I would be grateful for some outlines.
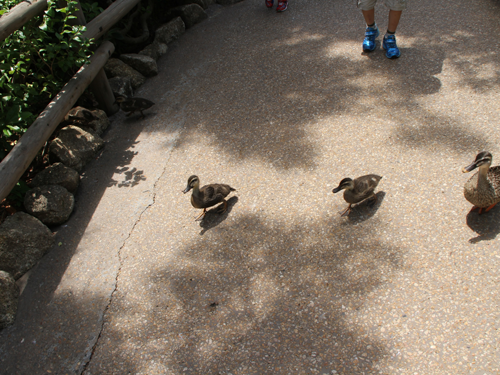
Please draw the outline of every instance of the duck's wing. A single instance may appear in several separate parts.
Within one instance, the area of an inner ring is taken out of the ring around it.
[[[207,206],[212,206],[223,201],[223,200],[230,192],[236,190],[228,185],[224,184],[212,184],[204,186],[201,190],[203,194],[203,199]]]
[[[355,180],[355,193],[366,198],[372,195],[374,191],[382,177],[377,175],[365,175],[367,176],[362,176],[356,179]]]
[[[496,166],[494,167],[490,167],[488,171],[488,178],[490,181],[497,195],[500,196],[500,166]]]

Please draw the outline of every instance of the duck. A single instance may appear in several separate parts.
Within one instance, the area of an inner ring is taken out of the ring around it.
[[[472,211],[479,208],[479,214],[490,211],[496,204],[500,202],[500,166],[490,167],[492,162],[492,153],[484,151],[477,154],[475,161],[462,169],[462,173],[468,173],[479,167],[478,172],[473,175],[464,185],[464,198],[475,206],[470,210]]]
[[[223,204],[223,208],[221,214],[227,210],[227,202],[225,199],[231,192],[237,190],[226,184],[219,184],[217,183],[206,185],[200,188],[200,181],[198,176],[193,175],[188,178],[187,186],[183,191],[184,194],[188,192],[192,189],[191,202],[192,206],[199,209],[203,209],[203,212],[194,221],[202,220],[205,216],[207,208],[214,206],[222,202]]]
[[[141,118],[145,118],[143,111],[153,106],[155,103],[147,99],[143,98],[135,97],[117,96],[114,104],[118,103],[121,109],[125,112],[130,112],[125,116],[129,116],[135,112],[139,110],[141,114]]]
[[[354,204],[359,203],[369,198],[373,201],[369,204],[372,205],[377,201],[377,197],[374,191],[383,177],[373,174],[356,177],[354,180],[350,178],[345,178],[341,180],[337,188],[335,188],[331,191],[335,194],[344,189],[344,199],[349,205],[346,209],[340,212],[341,217],[348,215],[351,211],[351,206]]]

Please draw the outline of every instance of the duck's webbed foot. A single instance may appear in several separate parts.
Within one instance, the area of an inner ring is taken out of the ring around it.
[[[195,221],[199,221],[203,219],[206,213],[206,208],[204,208],[202,213],[195,219]]]
[[[351,211],[351,204],[349,204],[349,206],[344,210],[339,212],[339,213],[341,217],[349,215]]]

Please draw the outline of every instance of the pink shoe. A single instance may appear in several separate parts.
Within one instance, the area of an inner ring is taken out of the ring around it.
[[[276,10],[278,12],[282,12],[287,10],[288,2],[288,0],[279,0],[278,3]]]
[[[268,8],[272,8],[274,3],[274,0],[265,0],[266,7]]]

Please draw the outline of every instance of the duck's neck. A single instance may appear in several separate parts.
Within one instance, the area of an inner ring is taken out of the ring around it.
[[[489,169],[489,165],[484,165],[480,167],[479,166],[478,177],[478,186],[485,185],[489,185],[490,183],[487,177]]]
[[[202,194],[199,189],[199,184],[195,184],[197,185],[194,185],[192,195],[196,197],[201,197]]]

